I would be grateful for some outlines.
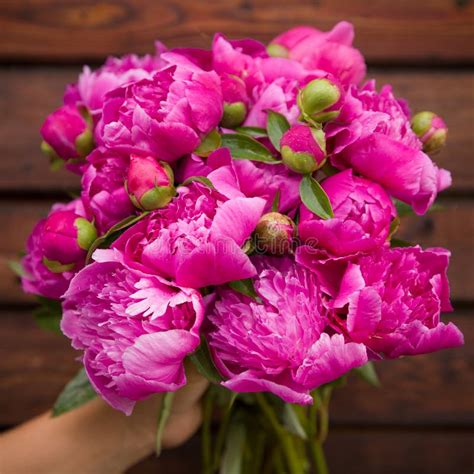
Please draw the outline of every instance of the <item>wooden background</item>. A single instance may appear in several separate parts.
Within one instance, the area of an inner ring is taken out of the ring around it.
[[[52,174],[39,151],[39,126],[48,112],[59,105],[65,84],[74,80],[84,62],[97,66],[107,54],[151,51],[156,37],[173,46],[208,46],[215,30],[236,37],[251,35],[265,41],[288,27],[305,22],[326,30],[341,18],[352,21],[357,28],[356,44],[366,56],[371,72],[380,82],[392,82],[398,94],[410,100],[414,110],[431,109],[443,115],[450,128],[449,146],[435,159],[453,172],[454,186],[440,198],[447,210],[405,223],[403,230],[404,238],[425,244],[451,247],[453,255],[450,273],[455,311],[449,318],[461,327],[467,340],[464,348],[421,357],[383,363],[379,370],[384,387],[377,390],[354,380],[334,398],[328,450],[332,473],[472,473],[473,398],[474,281],[473,277],[474,193],[474,74],[474,4],[468,0],[205,0],[130,0],[108,1],[74,0],[0,0],[0,223],[0,427],[5,429],[49,408],[59,390],[77,369],[73,352],[65,340],[37,329],[31,317],[32,300],[23,295],[5,263],[24,247],[24,241],[37,219],[45,214],[52,202],[66,198],[68,192],[78,189],[77,178],[66,173]],[[149,459],[132,469],[133,473],[159,472],[172,473],[197,472],[199,441],[197,436],[183,448],[163,454],[161,460]]]

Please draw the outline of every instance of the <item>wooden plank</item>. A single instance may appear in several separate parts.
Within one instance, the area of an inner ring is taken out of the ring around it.
[[[474,311],[459,311],[452,319],[464,332],[467,344],[460,349],[440,352],[436,354],[379,363],[378,370],[384,386],[378,390],[351,377],[347,386],[337,392],[331,407],[331,418],[336,426],[346,425],[357,426],[367,425],[428,426],[468,426],[473,424],[472,397],[473,377],[468,365],[473,362],[474,322]],[[2,333],[2,343],[0,347],[0,378],[2,382],[0,393],[0,426],[17,424],[50,408],[61,388],[79,368],[74,359],[77,353],[71,349],[66,338],[38,329],[29,310],[0,311],[0,325]]]
[[[445,206],[445,210],[429,214],[422,217],[405,218],[402,224],[400,237],[412,242],[418,243],[425,247],[434,246],[442,246],[450,249],[453,254],[449,271],[452,291],[452,296],[454,300],[472,301],[474,293],[474,280],[466,277],[471,274],[474,263],[474,249],[472,245],[472,237],[474,233],[474,202],[470,200],[446,200],[441,202]],[[0,235],[0,303],[14,303],[32,301],[32,299],[23,294],[14,275],[8,266],[8,260],[16,258],[24,248],[27,237],[31,231],[38,219],[46,215],[52,203],[48,200],[24,201],[0,201],[0,221],[3,225],[3,231]]]
[[[309,24],[325,30],[330,28],[338,21],[345,19],[354,22],[357,32],[356,43],[373,63],[411,62],[436,64],[445,63],[472,62],[474,58],[472,21],[474,9],[472,3],[464,1],[430,0],[415,2],[410,0],[367,2],[363,0],[336,0],[329,2],[316,2],[312,0],[240,0],[198,2],[179,0],[164,2],[150,2],[146,0],[92,1],[15,0],[3,0],[0,21],[0,59],[4,60],[69,62],[82,59],[97,60],[110,53],[118,54],[131,51],[141,53],[150,50],[154,40],[158,38],[171,46],[208,46],[214,32],[221,31],[233,37],[252,36],[265,42],[287,28],[301,24]]]
[[[329,468],[331,474],[395,474],[406,473],[427,474],[466,473],[472,471],[472,432],[436,432],[396,430],[392,431],[371,430],[369,431],[332,429],[325,447]],[[164,472],[168,474],[184,474],[199,472],[197,465],[200,459],[200,437],[196,436],[183,446],[173,451],[165,451],[158,460],[154,455],[150,457],[128,470],[128,474],[153,474],[157,472]]]
[[[47,114],[60,105],[65,85],[76,80],[80,67],[62,68],[48,68],[42,67],[37,69],[27,68],[12,68],[0,70],[0,109],[8,111],[8,120],[4,120],[0,127],[0,141],[3,147],[3,157],[0,161],[0,191],[33,191],[47,192],[73,189],[78,186],[79,180],[75,175],[66,172],[54,173],[49,170],[47,159],[39,151],[40,136],[39,129]],[[472,131],[472,123],[474,115],[474,73],[470,71],[424,71],[404,70],[386,71],[377,69],[372,71],[379,84],[393,83],[395,92],[409,100],[414,111],[427,110],[435,111],[445,118],[450,128],[448,146],[435,159],[440,165],[448,168],[452,171],[454,180],[453,190],[459,192],[468,192],[474,190],[474,169],[470,150],[474,149],[474,135]]]

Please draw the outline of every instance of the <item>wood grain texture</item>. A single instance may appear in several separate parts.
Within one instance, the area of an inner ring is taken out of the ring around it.
[[[0,18],[0,59],[7,61],[52,61],[65,62],[102,59],[106,54],[130,52],[142,53],[149,50],[154,40],[158,38],[171,46],[207,46],[216,30],[233,37],[253,36],[263,41],[267,41],[284,30],[298,24],[309,24],[325,30],[330,28],[338,21],[346,19],[354,23],[357,31],[356,46],[362,49],[370,63],[472,63],[474,59],[474,35],[472,25],[474,9],[472,2],[451,0],[426,0],[418,3],[410,0],[368,2],[364,0],[335,0],[331,1],[297,0],[237,0],[197,2],[189,0],[171,0],[155,2],[144,0],[95,1],[91,0],[33,0],[29,1],[3,0]]]
[[[444,210],[419,217],[404,218],[400,231],[400,238],[418,243],[424,247],[435,246],[442,246],[448,248],[453,252],[449,272],[452,290],[452,296],[454,300],[473,301],[474,291],[474,280],[470,277],[474,263],[474,249],[472,245],[472,237],[474,233],[474,203],[470,200],[449,200],[441,200]],[[0,220],[3,224],[3,231],[0,235],[0,303],[7,304],[14,304],[22,302],[33,302],[32,298],[23,294],[17,280],[8,265],[8,260],[17,258],[20,252],[24,250],[27,237],[38,220],[46,215],[53,202],[48,200],[24,200],[11,202],[0,200]]]
[[[54,173],[50,171],[46,159],[39,151],[40,136],[39,131],[42,122],[49,113],[60,105],[63,92],[66,84],[75,81],[80,68],[76,67],[60,68],[42,68],[12,68],[0,69],[0,110],[8,111],[8,119],[0,122],[0,141],[3,145],[3,154],[0,163],[0,192],[21,191],[49,192],[63,190],[70,190],[78,187],[79,177],[65,171]],[[474,147],[474,134],[471,129],[474,118],[474,72],[470,71],[441,70],[435,71],[398,70],[389,72],[376,69],[370,72],[377,80],[379,85],[392,82],[396,94],[409,100],[413,111],[432,110],[441,115],[446,121],[450,129],[448,144],[444,150],[434,157],[438,164],[451,170],[454,181],[452,191],[464,193],[474,191],[474,168],[472,164],[472,151]]]
[[[331,409],[332,422],[336,426],[386,426],[391,424],[398,426],[442,426],[461,427],[472,426],[474,419],[472,404],[474,382],[472,369],[474,334],[474,311],[459,311],[449,318],[462,329],[466,338],[466,345],[460,349],[444,351],[436,354],[383,362],[377,367],[384,387],[376,389],[351,376],[347,387],[336,393]],[[78,353],[71,349],[67,339],[56,334],[43,331],[36,326],[29,310],[2,310],[0,314],[2,341],[0,348],[0,378],[2,382],[0,393],[0,425],[11,425],[21,422],[50,408],[62,387],[78,369],[78,362],[74,360]]]
[[[427,432],[423,430],[343,430],[335,428],[331,430],[326,446],[328,463],[331,474],[426,474],[467,473],[473,469],[472,451],[473,438],[470,432]],[[154,474],[158,472],[169,474],[186,474],[199,472],[198,466],[200,449],[198,435],[178,450],[164,452],[160,459],[150,457],[130,469],[127,474]]]

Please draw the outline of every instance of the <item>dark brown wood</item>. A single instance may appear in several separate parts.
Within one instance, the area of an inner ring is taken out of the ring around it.
[[[419,217],[406,218],[402,223],[400,237],[412,242],[418,243],[425,247],[434,246],[442,246],[450,249],[453,253],[449,272],[451,283],[453,300],[472,301],[474,293],[474,281],[469,276],[474,265],[474,250],[472,244],[472,237],[474,233],[474,203],[469,200],[446,200],[441,202],[445,206],[444,210]],[[0,201],[0,218],[3,225],[3,231],[0,235],[0,303],[12,303],[32,301],[31,297],[24,295],[14,275],[8,266],[8,260],[16,258],[24,248],[27,237],[36,223],[38,219],[46,215],[52,203],[48,200],[25,200],[13,202]]]
[[[80,67],[62,68],[43,68],[13,68],[0,71],[0,109],[8,112],[8,120],[4,120],[0,127],[0,141],[3,147],[2,161],[0,159],[0,191],[37,191],[48,192],[62,190],[70,190],[78,187],[79,177],[65,171],[54,173],[50,171],[46,158],[39,151],[40,136],[39,129],[47,114],[60,105],[65,85],[76,80],[77,75],[80,71]],[[474,135],[472,131],[472,119],[474,115],[474,76],[473,72],[399,70],[391,72],[374,70],[373,75],[377,78],[379,85],[392,82],[395,92],[408,99],[414,111],[427,110],[435,111],[445,118],[450,129],[447,148],[433,158],[440,164],[453,172],[454,183],[452,189],[457,192],[469,192],[474,190],[474,170],[471,153],[474,148]]]
[[[460,349],[445,351],[435,354],[384,362],[377,365],[383,385],[380,389],[373,388],[351,376],[347,386],[336,393],[331,409],[332,420],[336,426],[390,425],[407,426],[468,426],[473,424],[472,399],[473,376],[469,365],[473,358],[472,344],[474,340],[474,311],[456,313],[451,319],[463,330],[466,338],[466,345]],[[79,368],[75,357],[80,354],[71,349],[67,338],[38,329],[29,310],[0,311],[0,326],[2,333],[2,343],[0,347],[0,378],[2,382],[0,393],[0,426],[11,425],[21,422],[50,408],[61,388]]]
[[[308,24],[327,30],[343,18],[354,22],[357,31],[356,42],[370,62],[389,63],[393,62],[438,63],[472,63],[474,56],[474,38],[472,24],[474,8],[471,2],[450,0],[427,0],[419,3],[408,0],[367,2],[363,0],[336,0],[329,2],[306,0],[239,0],[199,2],[184,0],[153,2],[145,0],[95,1],[80,1],[34,0],[27,2],[3,0],[0,21],[0,58],[4,60],[49,61],[68,62],[86,59],[101,60],[106,54],[149,51],[157,38],[172,46],[208,46],[214,32],[220,31],[233,37],[251,36],[266,41],[293,25]]]
[[[328,463],[331,474],[403,474],[407,473],[430,474],[462,473],[472,471],[472,433],[460,431],[449,432],[416,430],[348,430],[332,429],[326,445]],[[167,474],[181,474],[198,473],[199,469],[196,465],[200,455],[199,439],[197,436],[177,450],[164,452],[159,460],[152,456],[128,470],[128,474],[152,474],[163,472]]]

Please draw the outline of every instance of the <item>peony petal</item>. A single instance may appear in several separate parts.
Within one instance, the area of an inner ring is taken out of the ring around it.
[[[213,241],[219,241],[220,239],[228,237],[235,241],[238,246],[242,246],[254,230],[262,214],[266,204],[265,200],[258,198],[237,198],[227,201],[218,208],[211,227],[211,237]]]

